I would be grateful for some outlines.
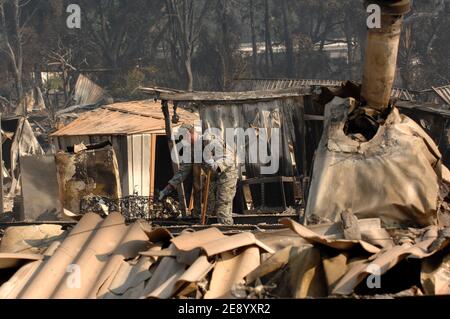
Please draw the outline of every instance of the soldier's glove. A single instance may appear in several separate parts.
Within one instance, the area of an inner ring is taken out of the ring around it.
[[[158,200],[160,201],[166,197],[173,191],[173,188],[170,184],[168,185],[159,193],[159,197]]]

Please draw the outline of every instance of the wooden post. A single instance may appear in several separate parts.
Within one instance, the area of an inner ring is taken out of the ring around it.
[[[169,110],[168,101],[162,99],[162,111],[164,115],[165,123],[165,128],[167,140],[168,140],[169,150],[172,151],[175,146],[172,137],[172,129]],[[184,186],[182,182],[177,188],[178,198],[179,198],[180,208],[185,215],[187,210],[186,198],[184,190]],[[179,171],[179,162],[178,153],[174,151],[175,157],[175,161],[172,161],[172,166],[174,174]]]
[[[205,225],[206,223],[206,216],[208,203],[209,191],[211,179],[211,171],[208,170],[206,178],[206,182],[204,196],[202,203],[201,221],[202,225]]]

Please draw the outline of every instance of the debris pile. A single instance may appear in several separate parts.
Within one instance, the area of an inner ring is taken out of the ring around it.
[[[361,298],[373,297],[396,297],[408,295],[431,295],[450,294],[449,255],[450,229],[432,226],[422,229],[382,229],[380,219],[358,220],[351,215],[343,216],[341,222],[306,227],[290,219],[283,219],[279,222],[286,228],[268,231],[224,233],[214,227],[198,231],[186,229],[174,237],[167,228],[153,228],[147,223],[139,221],[127,226],[123,217],[118,213],[111,213],[105,220],[95,213],[87,213],[80,221],[63,239],[60,235],[54,236],[54,241],[45,241],[46,250],[42,253],[31,252],[5,251],[0,252],[0,274],[15,272],[0,288],[0,298],[251,298],[293,298],[357,296]]]
[[[2,168],[3,182],[2,189],[4,197],[4,206],[2,211],[7,212],[16,212],[18,216],[24,214],[20,210],[20,204],[17,203],[22,195],[22,186],[20,180],[21,175],[20,162],[24,157],[34,155],[44,155],[44,151],[35,136],[30,123],[27,118],[20,116],[13,116],[15,117],[2,118],[1,123],[2,155],[2,160],[1,164]]]
[[[166,197],[160,201],[153,198],[153,197],[135,195],[117,199],[113,198],[113,199],[107,197],[89,194],[81,199],[80,208],[81,215],[91,212],[99,214],[105,217],[111,212],[116,212],[120,211],[127,221],[135,221],[140,219],[149,220],[163,220],[167,219],[176,220],[184,217],[177,201],[171,197]]]

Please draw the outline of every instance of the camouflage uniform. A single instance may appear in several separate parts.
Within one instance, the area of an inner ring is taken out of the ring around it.
[[[169,184],[173,186],[175,188],[186,180],[187,177],[194,172],[194,167],[198,166],[200,164],[190,163],[182,163],[179,168],[179,169],[169,182]],[[197,186],[199,185],[194,185],[194,190],[196,190],[194,194],[194,198],[195,206],[193,212],[193,216],[197,216],[197,217],[201,215],[201,193],[197,190],[200,189],[201,188]],[[198,173],[201,174],[201,172]]]
[[[173,186],[175,188],[179,185],[186,180],[186,179],[192,172],[193,167],[194,163],[184,163],[179,166],[179,169],[169,182],[169,184]]]
[[[231,152],[225,148],[225,155],[214,156],[216,154],[210,154],[210,156],[203,161],[202,167],[205,172],[211,171],[211,179],[209,188],[207,214],[217,216],[219,223],[227,225],[233,225],[232,210],[233,200],[236,193],[236,186],[238,175],[236,166],[231,156],[232,152]],[[192,173],[194,164],[192,163],[182,163],[178,171],[168,183],[175,187],[180,184]],[[199,208],[197,206],[195,211],[199,212]]]
[[[233,225],[232,210],[234,197],[236,193],[236,186],[238,175],[235,167],[230,167],[226,170],[211,175],[211,179],[208,200],[208,215],[212,212],[217,216],[219,223],[227,225]]]

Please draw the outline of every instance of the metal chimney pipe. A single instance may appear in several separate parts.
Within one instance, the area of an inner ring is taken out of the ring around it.
[[[398,50],[403,19],[403,15],[409,11],[411,6],[410,0],[375,0],[371,1],[366,1],[366,5],[373,4],[379,5],[381,9],[381,28],[369,28],[367,38],[365,53],[365,60],[363,70],[362,90],[361,95],[366,102],[368,107],[381,112],[388,107],[395,76],[397,61]]]

